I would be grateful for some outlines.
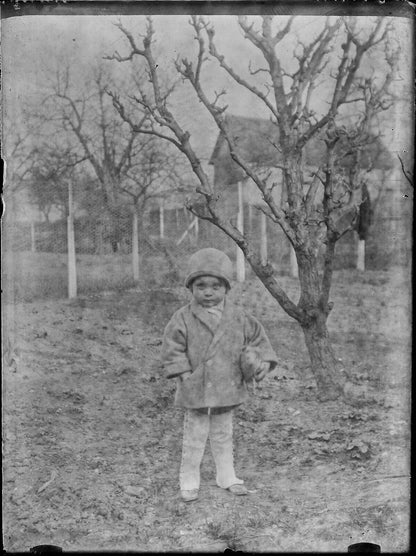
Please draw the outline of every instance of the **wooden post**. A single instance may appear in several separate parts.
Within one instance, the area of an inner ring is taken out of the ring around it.
[[[100,220],[95,224],[94,233],[94,254],[102,254],[103,252],[103,226]]]
[[[244,282],[245,278],[245,260],[244,255],[241,249],[237,245],[236,260],[236,277],[238,282]],[[243,206],[242,184],[239,180],[238,185],[238,204],[237,227],[238,229],[243,235],[244,231]]]
[[[267,219],[266,215],[262,212],[261,213],[261,237],[260,252],[261,262],[262,266],[267,264],[268,252],[267,254],[268,249],[267,242]]]
[[[160,234],[160,238],[163,239],[164,237],[164,199],[161,199],[159,210],[159,214]]]
[[[68,206],[67,229],[68,264],[68,296],[70,299],[77,297],[77,286],[76,263],[75,243],[74,232],[73,198],[72,183],[69,179],[68,186]]]
[[[291,243],[289,247],[290,251],[290,255],[289,253],[290,259],[290,276],[297,278],[298,276],[298,267],[297,263],[296,254],[292,245]]]
[[[132,224],[132,256],[133,278],[136,283],[139,279],[139,254],[138,249],[139,251],[138,230],[138,218],[137,209],[135,206],[134,208]]]
[[[365,240],[358,239],[357,252],[356,268],[361,271],[365,271]]]
[[[35,222],[33,221],[31,221],[31,227],[30,225],[31,233],[31,252],[34,253],[36,252],[36,248],[35,233]]]
[[[195,234],[195,242],[196,246],[198,244],[199,234],[199,220],[197,216],[196,218],[194,230]]]
[[[248,221],[247,232],[250,237],[253,233],[253,207],[251,203],[249,203],[248,206]]]
[[[199,218],[195,217],[187,228],[176,243],[177,246],[179,246],[192,229],[193,228],[198,226],[198,219]]]

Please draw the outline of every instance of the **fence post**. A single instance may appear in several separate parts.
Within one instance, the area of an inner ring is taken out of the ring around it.
[[[31,221],[31,227],[30,225],[31,235],[31,252],[34,253],[36,252],[36,248],[35,233],[35,222],[33,221]]]
[[[236,277],[238,282],[244,282],[245,278],[245,260],[243,251],[237,245],[236,260]],[[237,227],[238,229],[243,235],[244,231],[243,206],[242,184],[240,180],[237,185],[238,185],[238,204]]]
[[[195,217],[194,218],[187,228],[178,240],[177,239],[176,245],[179,246],[185,238],[191,232],[192,228],[197,228],[198,226],[198,219],[199,218]]]
[[[75,242],[74,233],[73,197],[72,184],[70,179],[68,182],[68,206],[67,229],[68,260],[68,296],[70,299],[77,297],[77,287],[76,264]]]
[[[265,213],[261,212],[261,243],[260,248],[261,264],[266,266],[267,262],[268,255],[267,234],[267,222]]]
[[[159,214],[160,232],[160,238],[163,239],[164,237],[164,199],[161,199],[160,205],[159,208]]]
[[[132,228],[132,256],[133,278],[136,283],[139,279],[139,254],[138,249],[139,251],[138,232],[138,216],[136,207],[134,207],[133,215]]]
[[[196,246],[198,244],[199,236],[199,220],[197,216],[196,218],[194,230],[195,234],[195,242]]]
[[[249,203],[248,206],[248,226],[246,226],[247,233],[250,237],[253,233],[253,207],[251,203]]]
[[[357,253],[356,268],[356,269],[361,271],[365,271],[365,245],[366,241],[361,239],[358,239]]]
[[[297,278],[298,276],[298,267],[297,263],[296,254],[292,244],[289,244],[290,254],[289,252],[290,266],[290,276]]]

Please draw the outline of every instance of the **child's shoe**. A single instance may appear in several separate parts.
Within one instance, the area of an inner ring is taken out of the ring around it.
[[[188,502],[194,501],[198,499],[198,495],[199,493],[198,489],[195,489],[191,490],[181,490],[181,496],[183,501]]]
[[[228,491],[235,495],[240,496],[244,495],[248,495],[249,492],[247,488],[242,484],[234,484],[227,488]]]

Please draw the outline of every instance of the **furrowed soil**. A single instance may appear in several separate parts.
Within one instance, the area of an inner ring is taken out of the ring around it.
[[[329,329],[340,368],[352,383],[351,400],[319,403],[301,331],[256,280],[235,286],[229,295],[263,322],[279,358],[279,367],[251,392],[250,400],[236,411],[234,422],[236,470],[251,492],[247,497],[236,497],[217,487],[209,444],[202,465],[202,481],[199,500],[187,505],[180,500],[178,486],[183,412],[173,407],[174,381],[165,380],[159,361],[163,328],[174,311],[189,300],[184,288],[133,290],[82,296],[75,300],[36,301],[5,306],[3,313],[6,326],[3,384],[4,459],[3,498],[3,543],[7,551],[26,551],[39,544],[55,544],[67,551],[90,550],[214,552],[228,549],[248,551],[346,552],[348,545],[357,542],[376,542],[383,552],[403,552],[409,548],[410,360],[410,278],[402,268],[386,272],[341,271],[335,274],[332,298],[335,304],[329,319]],[[296,281],[282,276],[282,284],[296,300]],[[364,392],[364,397],[354,398],[354,388]]]

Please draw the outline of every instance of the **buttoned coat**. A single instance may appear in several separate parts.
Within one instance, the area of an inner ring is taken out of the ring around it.
[[[162,362],[168,378],[176,378],[177,382],[175,405],[183,408],[224,407],[241,404],[247,398],[247,387],[240,368],[240,357],[243,347],[249,345],[260,349],[263,361],[269,361],[273,369],[277,360],[263,327],[259,321],[225,299],[224,309],[219,324],[215,325],[207,311],[193,300],[174,314],[165,329],[162,351]]]

